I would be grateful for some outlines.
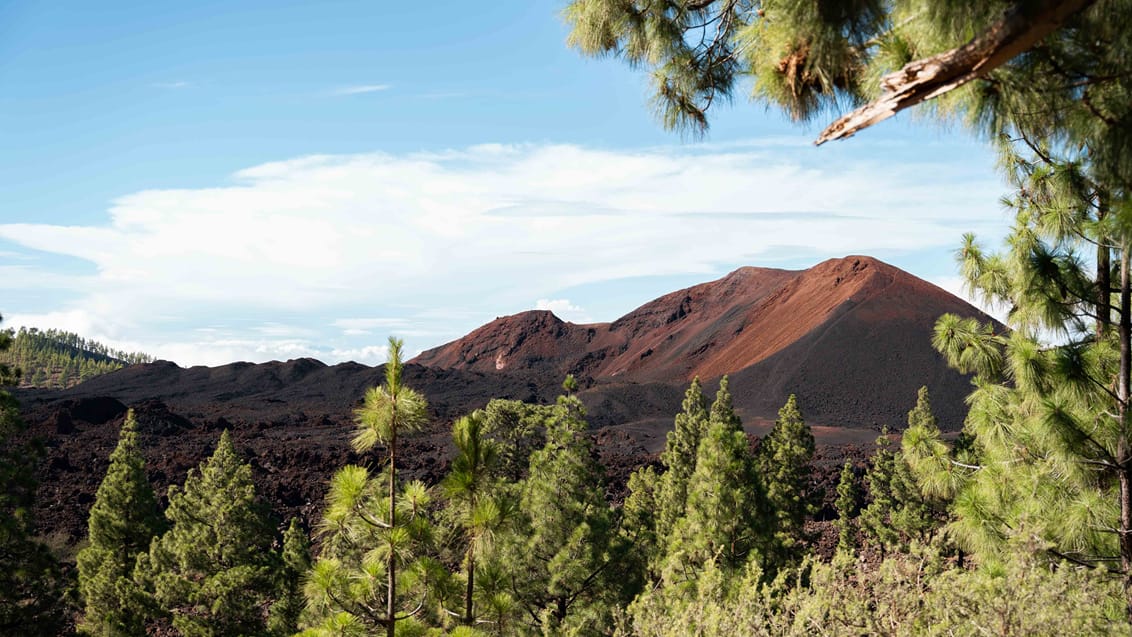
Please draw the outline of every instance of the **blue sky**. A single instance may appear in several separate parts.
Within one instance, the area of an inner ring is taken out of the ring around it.
[[[585,59],[566,47],[561,2],[425,3],[344,2],[46,3],[0,2],[0,296],[5,325],[67,328],[125,349],[140,350],[187,365],[309,357],[381,363],[388,334],[402,335],[413,352],[440,344],[500,315],[543,306],[573,321],[608,321],[665,292],[723,275],[741,265],[800,268],[847,254],[872,254],[950,289],[958,289],[952,253],[965,230],[996,241],[1007,220],[996,199],[1004,192],[990,151],[966,134],[902,115],[848,141],[816,148],[809,144],[822,123],[803,128],[739,95],[733,105],[715,111],[709,136],[698,142],[661,129],[649,108],[647,76],[614,60]]]

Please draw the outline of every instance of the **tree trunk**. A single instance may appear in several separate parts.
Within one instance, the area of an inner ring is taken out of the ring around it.
[[[1120,251],[1121,267],[1119,322],[1120,360],[1118,395],[1119,435],[1116,453],[1120,494],[1120,511],[1119,540],[1122,570],[1128,614],[1132,617],[1132,446],[1130,442],[1132,411],[1129,404],[1132,386],[1132,274],[1130,270],[1129,237],[1122,238]]]
[[[1112,323],[1112,292],[1111,267],[1112,250],[1110,246],[1112,239],[1102,233],[1097,239],[1096,274],[1096,312],[1097,316],[1095,342],[1102,342],[1107,335]],[[1100,188],[1095,190],[1098,199],[1096,221],[1102,227],[1109,210],[1108,195]]]
[[[1096,339],[1097,343],[1103,341],[1111,324],[1111,258],[1110,249],[1106,244],[1103,237],[1097,248],[1096,280],[1097,292],[1097,302]]]
[[[468,560],[467,579],[465,595],[465,610],[464,623],[470,626],[474,624],[473,607],[474,575],[475,571],[474,544],[469,550]]]
[[[392,395],[392,406],[390,422],[390,472],[388,490],[389,504],[388,517],[390,536],[396,527],[396,463],[396,442],[397,420],[396,407],[397,395],[394,391]],[[387,637],[395,637],[396,612],[396,554],[395,547],[391,545],[387,562],[388,587],[387,610]]]

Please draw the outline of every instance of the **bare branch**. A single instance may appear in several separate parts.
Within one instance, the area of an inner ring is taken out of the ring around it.
[[[960,47],[908,63],[900,70],[884,77],[881,82],[883,93],[879,98],[838,119],[823,131],[814,144],[819,145],[831,140],[846,138],[907,108],[942,95],[974,79],[984,76],[1033,46],[1062,26],[1067,19],[1092,4],[1096,0],[1047,0],[1030,12],[1024,10],[1024,3],[1014,4],[1001,19]]]

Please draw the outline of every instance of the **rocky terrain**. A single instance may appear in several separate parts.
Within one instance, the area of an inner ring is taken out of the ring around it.
[[[610,323],[579,325],[562,321],[549,312],[531,312],[500,318],[456,341],[423,353],[406,366],[405,381],[428,397],[434,418],[431,427],[408,438],[401,454],[406,474],[435,482],[445,473],[449,454],[448,431],[451,420],[495,397],[552,402],[567,372],[577,376],[603,460],[611,473],[610,497],[617,497],[630,471],[660,450],[688,381],[697,374],[713,392],[720,376],[729,373],[736,405],[752,434],[764,433],[789,393],[796,393],[807,420],[814,425],[827,480],[844,457],[865,455],[882,424],[900,428],[921,384],[929,386],[937,414],[946,430],[960,428],[969,381],[946,367],[930,346],[931,325],[942,312],[982,317],[976,309],[945,291],[868,256],[829,260],[803,272],[744,267],[723,278],[665,295]],[[351,363],[329,366],[311,359],[184,369],[168,362],[135,365],[65,390],[18,390],[29,432],[47,445],[37,514],[43,528],[66,544],[85,536],[85,519],[127,407],[136,409],[152,481],[160,494],[211,452],[221,429],[231,430],[235,444],[251,463],[258,488],[281,516],[317,517],[329,475],[348,462],[380,463],[381,453],[359,459],[350,448],[352,413],[367,388],[381,383],[382,369]]]

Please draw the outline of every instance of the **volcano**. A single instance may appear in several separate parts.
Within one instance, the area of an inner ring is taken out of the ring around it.
[[[802,271],[743,267],[720,279],[674,292],[645,304],[611,323],[581,324],[566,323],[547,311],[530,311],[498,319],[451,343],[424,352],[411,361],[424,367],[504,375],[525,374],[544,383],[573,373],[593,395],[628,394],[650,385],[686,385],[694,376],[710,383],[729,374],[735,403],[746,418],[770,419],[791,393],[796,394],[808,420],[818,425],[857,427],[880,425],[900,426],[920,386],[928,385],[938,416],[949,429],[959,428],[965,415],[964,396],[971,390],[968,380],[950,369],[929,344],[934,324],[944,312],[991,320],[974,307],[946,291],[873,257],[854,256],[829,260]]]
[[[949,368],[929,344],[935,319],[947,312],[991,321],[973,306],[939,288],[871,257],[854,256],[827,261],[802,271],[743,267],[720,279],[667,294],[609,323],[577,325],[540,310],[500,318],[457,340],[420,354],[405,366],[404,382],[428,397],[433,424],[406,439],[398,460],[406,475],[434,483],[447,472],[450,421],[496,397],[546,403],[554,400],[567,373],[576,376],[613,493],[623,486],[629,472],[661,448],[690,379],[699,376],[709,394],[727,374],[734,403],[750,434],[763,434],[791,393],[829,456],[833,481],[840,463],[835,449],[870,446],[882,424],[899,430],[920,386],[927,385],[942,429],[958,431],[965,416],[969,380]],[[349,446],[354,427],[352,414],[367,388],[382,383],[382,369],[351,363],[330,366],[310,358],[293,361],[183,368],[167,361],[135,365],[63,390],[16,390],[31,435],[45,442],[36,513],[44,529],[74,541],[85,536],[86,513],[105,470],[127,407],[135,408],[151,481],[159,494],[184,480],[185,473],[211,453],[221,430],[230,430],[234,444],[251,465],[258,490],[282,516],[298,515],[309,522],[318,516],[329,476],[346,463],[362,461]]]

